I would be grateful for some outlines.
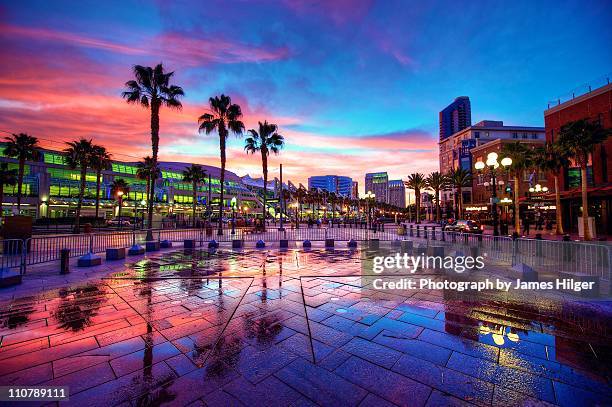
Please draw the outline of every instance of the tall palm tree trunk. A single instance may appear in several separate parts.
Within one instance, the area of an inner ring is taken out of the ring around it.
[[[587,166],[582,164],[581,169],[581,184],[582,206],[582,216],[584,239],[586,241],[592,240],[591,232],[589,228],[588,219],[589,216],[588,211],[587,176]]]
[[[197,183],[195,182],[193,182],[193,200],[192,205],[193,203],[192,212],[192,227],[195,228],[196,226],[196,209],[197,193],[196,188],[197,190]]]
[[[223,213],[224,191],[225,168],[226,164],[226,153],[225,149],[226,147],[225,132],[220,133],[220,153],[221,159],[220,188],[219,216],[218,223],[218,235],[222,235],[223,231],[222,230],[223,220],[222,222]]]
[[[416,223],[419,224],[421,223],[420,218],[420,192],[419,190],[415,190],[415,203],[416,209],[415,207],[416,215]]]
[[[458,195],[457,200],[457,213],[458,211],[457,217],[458,219],[462,219],[463,218],[462,214],[463,210],[463,201],[462,188],[460,187],[458,187],[457,192]]]
[[[86,184],[86,166],[81,168],[79,193],[76,211],[76,215],[74,231],[76,234],[80,233],[80,216]]]
[[[514,206],[515,210],[514,217],[514,225],[515,231],[516,233],[520,233],[520,208],[519,199],[520,195],[519,190],[520,185],[519,182],[519,178],[516,174],[514,177]]]
[[[151,99],[151,133],[152,155],[153,172],[151,175],[151,184],[148,211],[148,228],[151,229],[153,225],[154,193],[154,187],[156,178],[155,175],[157,167],[159,143],[159,114],[160,102],[156,99]],[[153,234],[149,232],[146,237],[147,241],[153,240]]]
[[[24,159],[19,159],[18,178],[18,184],[17,205],[17,213],[19,216],[20,212],[21,203],[22,195],[22,189],[24,173],[25,161]]]
[[[556,214],[556,235],[560,235],[564,234],[563,226],[563,222],[561,208],[561,203],[559,187],[558,185],[559,183],[558,175],[554,175],[555,196]]]
[[[3,215],[3,207],[4,189],[4,184],[2,183],[0,183],[0,226],[2,221]]]
[[[265,232],[266,223],[267,207],[266,209],[267,195],[267,183],[268,175],[267,156],[266,151],[263,147],[261,150],[262,158],[262,164],[264,184],[263,207],[263,226]]]
[[[438,189],[436,192],[435,190],[436,196],[436,221],[439,222],[441,217],[440,208],[440,199],[439,194],[440,196],[440,192]]]
[[[95,217],[97,221],[99,211],[100,189],[101,185],[100,179],[101,175],[101,173],[99,170],[96,174],[96,188],[95,209]]]

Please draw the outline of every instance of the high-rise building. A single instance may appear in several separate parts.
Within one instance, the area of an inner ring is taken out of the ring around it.
[[[406,207],[406,188],[402,180],[390,180],[388,184],[389,196],[389,201],[388,203],[397,207],[404,208]]]
[[[471,104],[468,96],[459,96],[449,105],[439,113],[439,131],[440,141],[463,129],[471,125]]]
[[[351,197],[352,199],[356,199],[359,198],[358,186],[358,182],[357,181],[353,181],[352,184],[351,193]]]
[[[367,173],[365,177],[365,192],[371,192],[375,194],[375,200],[378,202],[383,202],[387,203],[389,196],[389,187],[388,189],[389,180],[387,172],[379,172],[377,173]]]
[[[333,175],[325,175],[321,176],[313,176],[309,177],[308,182],[308,188],[311,189],[316,188],[324,190],[348,197],[351,195],[352,191],[353,182],[350,177]]]

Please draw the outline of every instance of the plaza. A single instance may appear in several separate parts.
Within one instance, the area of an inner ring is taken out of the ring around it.
[[[602,405],[610,403],[609,370],[609,302],[589,301],[574,294],[529,291],[524,295],[487,288],[481,295],[449,289],[380,290],[372,286],[367,272],[374,256],[399,246],[379,233],[382,241],[362,240],[357,248],[347,248],[346,239],[326,248],[323,241],[314,240],[311,248],[302,248],[302,241],[291,241],[288,249],[279,249],[278,242],[268,241],[262,250],[248,240],[241,249],[233,249],[227,240],[214,249],[177,247],[88,268],[77,268],[73,261],[70,274],[59,275],[57,262],[30,266],[21,285],[0,291],[0,382],[4,385],[69,386],[69,399],[60,405],[471,405]],[[502,277],[508,268],[501,257],[491,257],[484,271]],[[415,276],[440,283],[444,278],[437,270],[421,268]],[[414,254],[440,242],[413,238]]]

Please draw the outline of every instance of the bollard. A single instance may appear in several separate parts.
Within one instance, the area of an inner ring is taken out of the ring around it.
[[[219,245],[217,241],[213,239],[209,241],[208,245],[208,249],[214,249],[218,248]],[[195,248],[195,242],[193,246],[192,248]]]
[[[349,239],[348,246],[350,248],[356,248],[357,246],[357,241],[353,239],[351,239],[350,241]]]
[[[411,223],[409,230],[409,236],[412,237],[414,236],[414,233],[413,226]]]
[[[289,247],[288,239],[281,239],[279,242],[279,246],[281,249],[285,249]]]
[[[146,241],[145,244],[145,248],[147,252],[158,251],[160,250],[160,241],[158,240],[154,241]]]
[[[60,253],[61,257],[60,264],[60,274],[68,274],[69,272],[69,267],[70,249],[64,248],[65,249],[61,249]]]
[[[416,236],[417,238],[420,237],[420,225],[417,225],[416,228],[416,232],[417,232]]]
[[[443,228],[441,231],[441,241],[446,241],[445,232]]]
[[[428,239],[428,226],[424,226],[424,238],[427,239]]]
[[[118,260],[124,259],[126,255],[126,249],[124,248],[108,248],[110,249],[106,249],[106,256],[105,258],[107,261]]]
[[[303,243],[303,248],[311,248],[312,245],[310,240],[304,240]]]
[[[184,246],[183,244],[184,249],[195,249],[196,245],[195,240],[193,239],[185,239],[184,242]]]
[[[169,240],[162,240],[160,243],[160,248],[171,248],[172,246],[172,242]]]
[[[261,239],[256,242],[256,248],[265,248],[265,242]]]
[[[238,239],[234,239],[233,241],[232,239],[232,248],[235,249],[241,249],[242,247],[242,240]]]
[[[328,248],[333,248],[334,246],[334,239],[326,239],[325,242],[325,247]]]

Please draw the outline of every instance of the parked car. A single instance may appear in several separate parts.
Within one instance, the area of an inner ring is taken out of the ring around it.
[[[481,234],[483,231],[482,227],[477,222],[470,220],[459,220],[452,223],[447,224],[444,228],[445,231],[450,231],[468,233],[472,233]]]

